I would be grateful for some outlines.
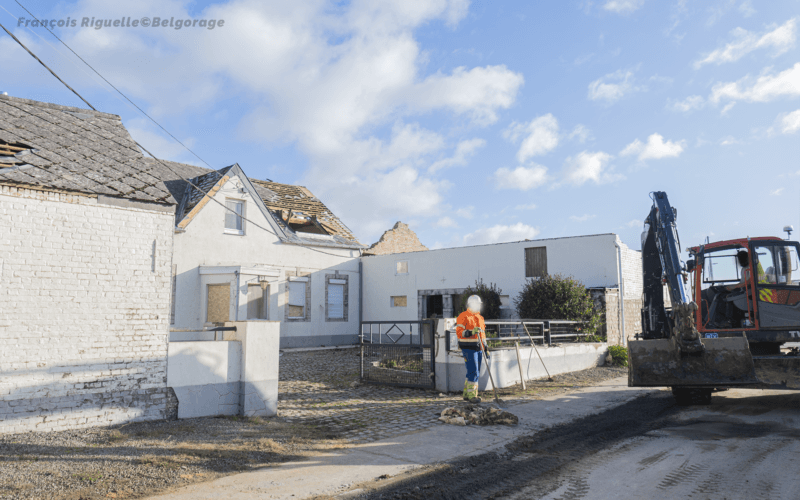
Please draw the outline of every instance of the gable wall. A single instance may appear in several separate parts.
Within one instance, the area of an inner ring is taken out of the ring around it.
[[[175,233],[175,264],[177,268],[177,294],[175,330],[202,330],[206,320],[205,302],[206,286],[213,283],[231,283],[233,288],[230,304],[230,318],[246,319],[247,282],[258,282],[255,276],[238,276],[233,272],[217,275],[199,274],[202,266],[239,266],[247,268],[269,268],[278,271],[278,276],[270,276],[269,320],[281,321],[281,347],[353,344],[358,333],[358,263],[359,251],[355,250],[317,247],[319,252],[300,246],[281,243],[278,237],[245,220],[245,235],[224,234],[224,224],[226,208],[210,200],[196,215],[183,232]],[[325,321],[326,296],[325,291],[326,275],[337,273],[348,277],[348,321]],[[287,320],[287,280],[289,276],[309,276],[311,304],[308,321]],[[268,221],[255,205],[258,201],[237,189],[243,183],[234,175],[213,197],[223,205],[227,199],[240,199],[246,202],[246,218],[272,232]]]
[[[0,301],[0,433],[34,430],[60,430],[138,420],[166,418],[167,410],[166,363],[169,313],[170,281],[174,216],[173,212],[99,204],[96,198],[28,190],[0,186]]]

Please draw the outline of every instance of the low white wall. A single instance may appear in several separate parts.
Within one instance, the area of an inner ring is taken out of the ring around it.
[[[603,365],[608,351],[607,343],[571,343],[558,346],[537,346],[542,361],[531,346],[520,346],[520,360],[522,364],[522,375],[528,380],[548,377],[542,362],[543,361],[551,375],[577,371]],[[459,392],[463,390],[466,373],[466,367],[461,351],[446,351],[446,335],[448,330],[454,327],[455,319],[449,318],[439,322],[436,337],[436,389],[443,392]],[[490,351],[491,359],[489,366],[498,388],[508,387],[520,382],[520,371],[515,348]],[[484,365],[480,375],[479,386],[480,391],[491,390],[489,376]]]
[[[237,327],[236,332],[225,332],[224,341],[191,341],[173,342],[169,343],[167,385],[173,389],[178,400],[178,418],[191,418],[224,415],[268,416],[277,414],[278,375],[280,327],[278,322],[257,321],[229,323],[225,325]]]

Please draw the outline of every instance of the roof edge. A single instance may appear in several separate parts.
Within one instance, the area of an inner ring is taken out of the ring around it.
[[[115,114],[102,112],[89,109],[55,104],[6,95],[0,95],[0,100],[20,103],[43,108],[57,110],[92,114],[92,115],[100,117],[111,117],[121,121],[121,117]]]

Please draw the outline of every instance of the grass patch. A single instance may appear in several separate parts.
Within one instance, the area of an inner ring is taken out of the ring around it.
[[[74,474],[71,476],[83,482],[94,483],[98,481],[103,477],[101,472],[87,472],[85,473],[80,473]]]

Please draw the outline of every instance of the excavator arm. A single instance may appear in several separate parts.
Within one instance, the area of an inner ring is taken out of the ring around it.
[[[671,207],[666,192],[653,192],[653,205],[649,214],[645,221],[645,227],[642,238],[643,280],[644,287],[642,316],[643,338],[654,339],[674,337],[682,353],[693,354],[702,352],[704,348],[695,325],[695,316],[697,306],[688,295],[685,286],[687,270],[680,258],[680,242],[676,226],[677,210]],[[667,284],[671,305],[669,310],[664,303],[663,284]]]
[[[711,389],[715,387],[737,386],[757,383],[748,341],[744,335],[701,339],[696,327],[697,305],[687,293],[684,280],[688,272],[680,257],[680,244],[676,223],[676,211],[670,204],[665,192],[654,192],[653,205],[646,220],[642,240],[643,286],[642,331],[643,340],[628,341],[629,386],[670,386],[679,392],[699,388],[710,396]],[[667,285],[670,306],[665,305],[663,284]]]

